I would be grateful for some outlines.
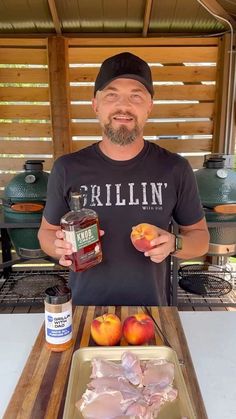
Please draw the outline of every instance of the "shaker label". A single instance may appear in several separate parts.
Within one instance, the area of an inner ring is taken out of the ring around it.
[[[75,252],[97,242],[99,240],[97,224],[93,224],[93,225],[83,229],[75,231],[65,231],[65,237],[66,241],[68,241],[72,244],[72,248],[73,252]]]
[[[47,342],[53,344],[62,344],[72,339],[72,310],[68,310],[61,313],[52,313],[45,310],[45,333]]]

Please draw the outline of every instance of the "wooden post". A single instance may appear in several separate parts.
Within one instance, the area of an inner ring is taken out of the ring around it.
[[[232,137],[232,141],[230,151],[229,149],[230,154],[234,154],[235,158],[234,159],[234,170],[236,170],[236,58],[235,54],[236,50],[236,34],[234,34],[234,38],[233,47],[234,51],[233,58],[233,62],[232,71],[234,74],[234,76],[233,80],[235,82],[231,85],[233,97],[232,110],[232,131],[231,133]]]
[[[48,39],[48,57],[49,79],[50,104],[53,144],[53,155],[54,159],[64,154],[71,152],[71,127],[70,123],[71,119],[70,114],[69,74],[68,55],[68,47],[67,40],[62,37],[52,37]]]
[[[219,47],[217,69],[216,92],[216,99],[214,117],[213,147],[213,152],[223,153],[226,139],[225,136],[226,126],[226,122],[227,100],[229,92],[229,61],[230,39],[230,35],[228,34],[221,37],[219,43]]]

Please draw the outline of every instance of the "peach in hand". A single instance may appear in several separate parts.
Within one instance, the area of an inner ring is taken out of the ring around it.
[[[132,243],[136,249],[142,252],[144,252],[149,251],[152,247],[150,243],[152,240],[158,236],[158,229],[156,226],[146,223],[141,223],[136,226],[132,227],[132,231],[130,236]]]
[[[114,314],[110,313],[106,313],[94,319],[91,324],[91,335],[94,340],[98,345],[107,346],[111,346],[115,345],[120,341],[122,334],[122,325],[119,317]]]
[[[126,340],[129,344],[136,345],[141,345],[147,342],[154,337],[155,333],[154,323],[152,319],[147,314],[143,313],[137,313],[137,314],[130,316],[126,318],[123,324],[123,334]]]

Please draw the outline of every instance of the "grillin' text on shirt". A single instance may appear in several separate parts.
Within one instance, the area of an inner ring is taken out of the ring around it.
[[[166,189],[167,187],[167,183],[157,182],[142,182],[135,184],[133,181],[125,185],[118,183],[112,184],[108,183],[103,186],[94,184],[92,185],[81,185],[80,190],[85,196],[84,202],[84,206],[88,205],[92,207],[113,206],[121,206],[148,205],[157,205],[161,206],[163,202],[163,188]],[[128,184],[128,196],[124,197],[123,189],[127,189]]]

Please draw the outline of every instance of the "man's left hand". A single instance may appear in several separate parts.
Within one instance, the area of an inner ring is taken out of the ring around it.
[[[159,236],[152,240],[150,243],[153,248],[150,250],[145,252],[144,254],[146,257],[150,257],[151,261],[156,262],[154,263],[159,263],[166,259],[166,257],[168,257],[170,253],[174,252],[175,248],[175,236],[167,231],[166,231],[159,228],[158,229]]]

